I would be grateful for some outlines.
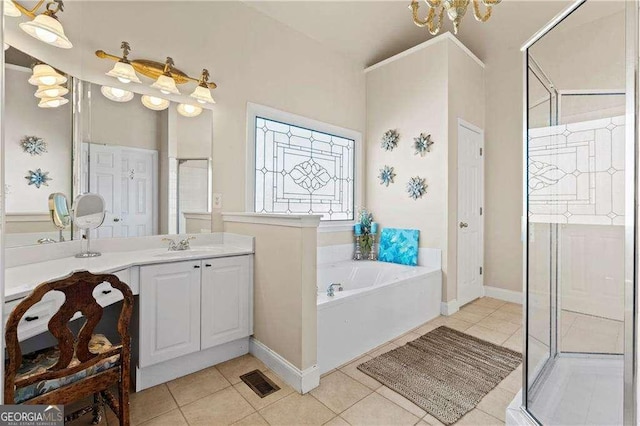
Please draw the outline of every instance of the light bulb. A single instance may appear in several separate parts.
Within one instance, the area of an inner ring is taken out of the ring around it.
[[[40,80],[41,85],[48,86],[55,85],[56,83],[56,78],[52,76],[42,76],[44,77],[40,77],[39,82]]]
[[[118,80],[122,83],[127,84],[131,82],[131,80],[126,78],[121,77],[117,77]]]
[[[149,99],[149,100],[152,104],[157,106],[162,104],[162,99],[157,97],[150,96]]]
[[[166,90],[160,90],[161,93],[166,94],[170,94],[170,92]]]
[[[192,113],[196,110],[194,106],[187,104],[184,107],[185,112],[190,113]]]
[[[60,106],[60,101],[56,99],[52,100],[47,102],[47,103],[49,106],[54,108]]]
[[[201,104],[205,104],[206,102],[202,100],[198,99],[197,102]]]
[[[44,91],[46,96],[47,97],[53,98],[59,96],[59,92],[61,92],[57,89],[48,89]]]
[[[47,43],[51,43],[55,42],[58,38],[58,36],[52,32],[42,28],[37,27],[36,29],[35,27],[35,35],[41,40]]]
[[[124,90],[117,88],[111,88],[111,93],[116,97],[120,97],[124,96],[125,92]]]

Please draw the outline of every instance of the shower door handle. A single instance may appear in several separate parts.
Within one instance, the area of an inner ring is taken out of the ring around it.
[[[467,228],[468,226],[468,224],[464,222],[460,222],[459,225],[460,228]]]

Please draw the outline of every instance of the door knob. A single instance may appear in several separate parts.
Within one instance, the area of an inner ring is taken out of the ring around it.
[[[468,227],[468,224],[464,222],[460,222],[459,225],[460,228],[464,228]]]

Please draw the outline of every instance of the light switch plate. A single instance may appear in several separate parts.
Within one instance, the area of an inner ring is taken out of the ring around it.
[[[213,209],[221,209],[222,207],[222,194],[220,193],[214,193],[213,196]]]

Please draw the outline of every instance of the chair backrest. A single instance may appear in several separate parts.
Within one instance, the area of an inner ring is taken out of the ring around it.
[[[8,317],[5,334],[8,359],[5,371],[5,403],[13,403],[15,387],[21,387],[44,380],[56,379],[74,374],[114,355],[120,354],[122,362],[128,362],[130,354],[129,326],[134,300],[130,287],[121,282],[117,276],[109,274],[95,274],[85,271],[81,271],[59,280],[40,284],[25,298],[18,304]],[[59,360],[45,371],[34,374],[24,379],[16,381],[16,374],[22,362],[22,354],[18,337],[18,324],[27,310],[37,303],[50,291],[59,291],[65,294],[65,301],[48,323],[48,329],[58,342]],[[122,343],[100,354],[92,353],[88,346],[95,328],[102,318],[103,310],[93,295],[94,289],[105,281],[123,294],[123,302],[117,326],[117,330]],[[68,323],[77,311],[85,317],[86,321],[79,332],[77,344]],[[69,366],[75,354],[80,364]]]

